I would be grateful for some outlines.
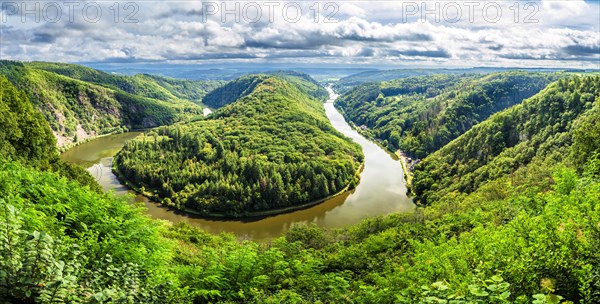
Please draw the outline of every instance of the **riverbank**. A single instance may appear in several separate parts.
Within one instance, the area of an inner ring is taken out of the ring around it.
[[[402,165],[405,177],[407,187],[410,191],[410,195],[414,194],[413,189],[413,185],[412,183],[413,179],[413,175],[412,171],[408,162],[408,156],[401,151],[402,150],[398,150],[393,153],[399,158],[399,159]]]
[[[58,146],[59,153],[63,153],[73,148],[78,146],[95,140],[113,135],[126,133],[131,132],[144,132],[153,128],[130,129],[126,126],[120,126],[113,128],[116,130],[111,132],[99,135],[91,136],[76,142],[71,142],[62,146]],[[214,112],[206,106],[203,110],[203,116],[206,117]]]
[[[413,176],[412,171],[410,167],[408,159],[409,157],[400,150],[392,151],[386,146],[378,139],[373,136],[368,130],[364,130],[359,127],[346,116],[343,109],[334,104],[334,106],[342,115],[346,121],[349,126],[358,133],[376,144],[381,148],[391,154],[395,155],[398,159],[402,166],[403,171],[407,189],[407,194],[412,196],[414,193],[412,181],[413,181]]]
[[[79,141],[66,144],[62,146],[57,146],[58,150],[61,154],[69,150],[78,146],[92,141],[98,139],[105,137],[106,137],[117,134],[121,134],[133,131],[136,131],[134,130],[130,130],[126,127],[122,127],[118,130],[111,132],[99,135],[91,136]]]

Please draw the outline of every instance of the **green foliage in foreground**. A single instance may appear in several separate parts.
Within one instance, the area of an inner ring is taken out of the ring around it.
[[[335,105],[341,108],[346,118],[358,125],[364,125],[370,129],[366,134],[382,141],[392,150],[399,149],[417,158],[422,158],[439,149],[468,130],[473,126],[485,120],[493,114],[512,106],[537,93],[553,80],[557,78],[556,74],[516,72],[503,72],[483,76],[469,75],[437,75],[405,78],[387,82],[365,84],[354,88],[339,98]]]
[[[307,86],[318,92],[317,85],[298,78],[294,81],[305,86],[300,87],[278,76],[259,75],[243,77],[226,86],[233,88],[249,84],[252,91],[234,103],[216,112],[207,120],[155,129],[127,143],[122,151],[115,157],[115,165],[124,179],[151,192],[165,205],[183,209],[188,208],[205,215],[247,216],[253,212],[293,207],[333,195],[356,183],[356,173],[363,157],[359,147],[334,129],[326,117],[320,102],[304,92]]]
[[[0,163],[0,265],[0,303],[74,303],[85,302],[89,303],[124,302],[128,303],[159,302],[169,291],[169,274],[162,271],[171,255],[168,244],[159,234],[160,224],[142,215],[142,209],[130,206],[125,198],[118,199],[108,195],[99,194],[55,174],[26,168],[16,163]]]
[[[109,195],[95,194],[54,174],[37,172],[14,163],[2,165],[0,184],[0,253],[4,258],[0,262],[0,298],[14,302],[28,301],[46,303],[52,298],[65,301],[95,303],[192,303],[240,302],[248,303],[445,303],[558,303],[557,298],[594,303],[600,300],[600,211],[600,176],[585,172],[586,178],[580,178],[575,171],[563,167],[529,166],[520,184],[511,185],[502,199],[490,200],[485,190],[409,214],[373,218],[344,230],[326,230],[313,226],[294,226],[284,237],[268,243],[241,242],[229,235],[213,236],[199,229],[184,225],[166,227],[144,217],[141,210]],[[510,179],[500,179],[498,185],[510,184]],[[539,174],[555,177],[539,180]],[[524,194],[520,187],[535,190]]]

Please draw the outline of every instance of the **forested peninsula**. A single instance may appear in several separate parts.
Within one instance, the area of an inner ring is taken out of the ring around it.
[[[231,82],[207,96],[211,105],[226,105],[204,120],[154,129],[127,143],[115,159],[115,169],[123,179],[135,188],[168,206],[207,216],[247,217],[265,215],[305,207],[346,190],[354,188],[359,179],[358,170],[362,162],[363,156],[359,146],[334,129],[325,114],[322,104],[327,95],[326,90],[306,77],[287,74],[245,76]]]

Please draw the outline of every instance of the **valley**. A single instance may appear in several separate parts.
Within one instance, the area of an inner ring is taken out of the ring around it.
[[[134,76],[114,75],[78,65],[42,62],[30,62],[26,63],[4,60],[0,60],[0,72],[14,85],[26,93],[33,104],[49,123],[58,145],[63,150],[98,136],[132,130],[150,128],[195,119],[202,115],[203,109],[199,103],[205,93],[224,83],[220,81],[192,81],[140,74]]]
[[[343,83],[342,97],[305,74],[287,71],[246,75],[221,84],[194,102],[162,96],[154,101],[145,90],[132,91],[129,98],[157,104],[194,104],[194,109],[144,131],[109,134],[78,144],[59,155],[54,118],[43,115],[50,95],[37,95],[38,83],[16,80],[14,71],[1,77],[0,132],[0,250],[0,300],[46,302],[55,300],[79,302],[206,303],[221,302],[250,303],[351,303],[423,303],[451,301],[466,303],[559,303],[563,299],[593,304],[597,299],[599,262],[600,128],[600,75],[590,73],[502,71],[486,74],[393,72],[401,78],[354,85]],[[95,90],[118,90],[106,78],[96,79],[85,75],[105,75],[97,71],[45,64],[42,72],[32,63],[28,73],[58,73],[50,77]],[[413,188],[416,197],[409,197],[401,163],[392,151],[399,149],[420,160],[414,167]],[[145,76],[165,85],[184,85],[184,81]],[[116,119],[114,125],[128,131],[131,122]],[[137,112],[141,120],[160,112]],[[106,119],[123,114],[108,111]],[[66,108],[76,111],[74,102]]]

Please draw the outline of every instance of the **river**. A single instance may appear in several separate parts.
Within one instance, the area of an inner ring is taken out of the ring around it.
[[[365,156],[365,164],[360,183],[355,189],[310,208],[253,221],[211,220],[193,217],[161,207],[140,195],[135,195],[134,200],[145,204],[149,215],[153,218],[167,220],[173,222],[185,222],[202,228],[212,233],[231,232],[241,238],[260,240],[276,238],[286,232],[293,223],[312,222],[323,227],[334,228],[354,224],[368,217],[398,212],[411,212],[414,207],[412,200],[408,197],[401,164],[396,156],[383,150],[379,146],[367,139],[351,128],[334,106],[333,101],[338,97],[330,89],[330,100],[324,104],[327,116],[335,128],[361,145]],[[61,155],[62,159],[88,168],[89,172],[95,177],[105,190],[121,195],[131,192],[119,182],[111,170],[113,157],[123,146],[126,141],[137,136],[141,132],[131,132],[127,133],[105,136],[72,148]]]

